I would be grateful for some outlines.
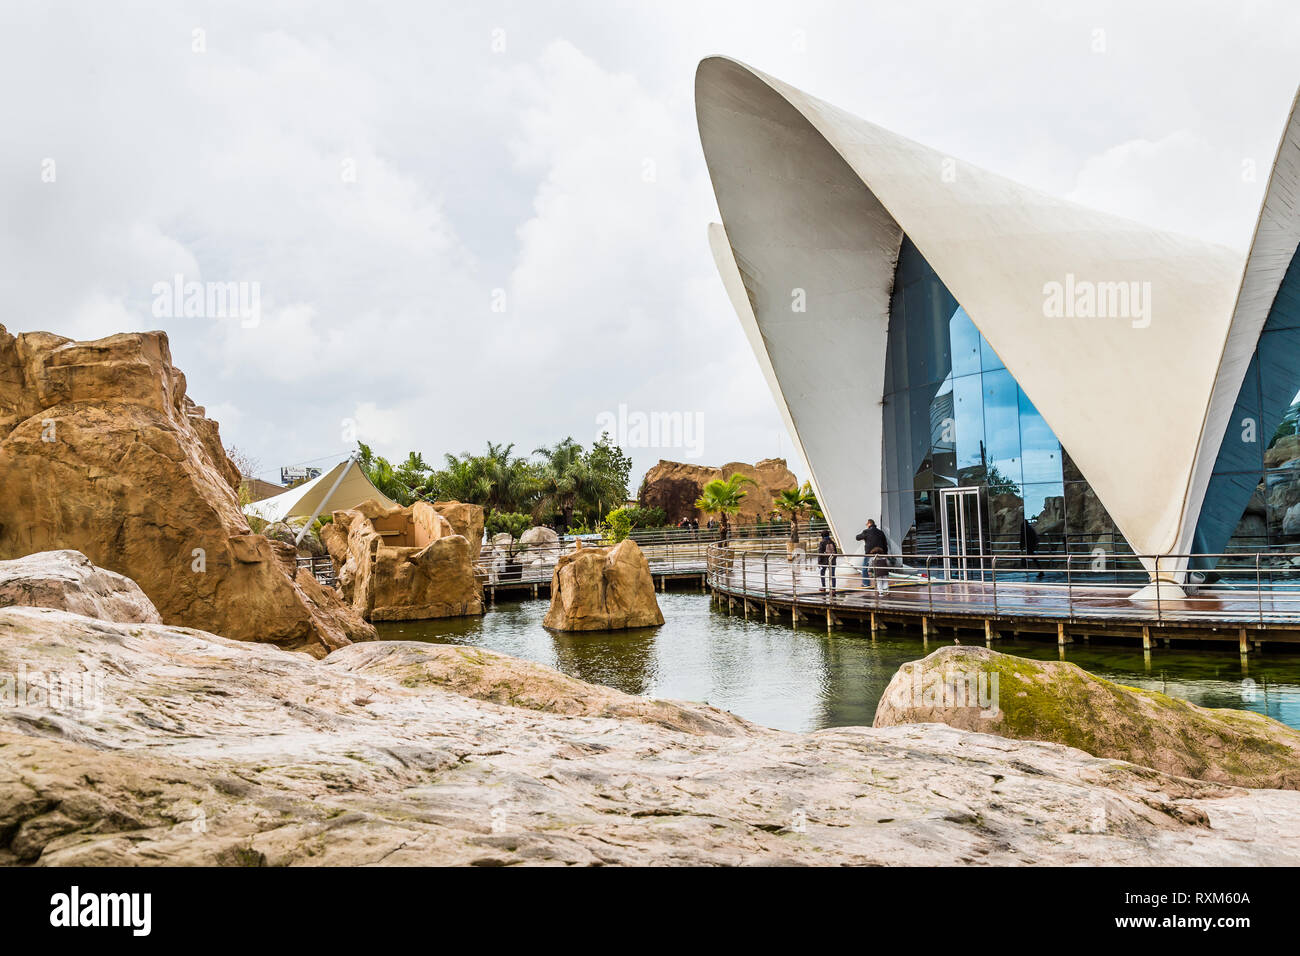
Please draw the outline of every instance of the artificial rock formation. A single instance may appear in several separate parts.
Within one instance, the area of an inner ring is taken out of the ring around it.
[[[127,623],[162,623],[162,619],[154,605],[134,581],[116,573],[97,567],[78,551],[64,550],[39,553],[8,561],[0,561],[0,607],[17,606],[53,608],[91,617]]]
[[[799,487],[799,483],[784,459],[764,459],[753,465],[735,462],[716,467],[661,460],[646,473],[638,497],[638,504],[643,507],[657,507],[662,508],[670,524],[675,524],[683,517],[699,519],[702,524],[718,516],[699,512],[694,504],[709,481],[738,473],[755,480],[756,486],[746,486],[740,513],[732,519],[732,524],[746,524],[769,519],[774,508],[776,496],[781,492]]]
[[[482,546],[485,518],[484,509],[478,505],[456,501],[438,501],[433,503],[433,508],[449,522],[454,533],[465,537],[476,557]]]
[[[166,625],[114,623],[45,608],[0,608],[0,649],[5,671],[92,677],[81,696],[10,693],[0,711],[0,865],[900,865],[1294,865],[1300,858],[1300,792],[1233,788],[1166,775],[1051,744],[1010,740],[936,725],[881,729],[837,728],[804,734],[772,731],[708,706],[632,696],[562,676],[549,668],[475,648],[383,641],[354,644],[320,660]]]
[[[1203,708],[1157,692],[1125,687],[1094,676],[1069,662],[1027,660],[978,647],[943,647],[920,661],[904,664],[891,680],[878,706],[873,726],[881,727],[930,722],[1022,740],[1042,740],[1073,747],[1095,756],[1123,760],[1174,775],[1241,787],[1300,789],[1300,732],[1262,715],[1247,711]]]
[[[240,640],[268,642],[320,655],[355,640],[375,637],[373,629],[295,564],[293,548],[252,533],[237,501],[238,472],[222,449],[217,424],[187,397],[185,375],[172,364],[167,337],[161,332],[120,334],[82,343],[45,332],[11,335],[0,325],[0,560],[46,551],[75,548],[99,566],[129,576],[145,591],[167,623],[206,629]]]
[[[630,539],[608,548],[580,548],[559,558],[553,573],[551,605],[543,621],[546,627],[563,631],[607,630],[659,626],[665,622],[656,600],[654,583],[647,561],[637,544]]]
[[[421,500],[409,507],[386,507],[370,499],[354,509],[333,512],[332,520],[323,526],[321,536],[335,565],[341,593],[359,615],[370,621],[428,619],[483,614],[482,590],[473,570],[478,548],[471,549],[470,544],[434,506]]]

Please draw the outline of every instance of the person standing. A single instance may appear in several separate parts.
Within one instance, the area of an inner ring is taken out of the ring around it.
[[[818,547],[818,559],[821,590],[826,591],[827,577],[829,572],[830,586],[830,595],[834,597],[836,590],[836,575],[835,562],[838,551],[828,529],[822,531],[821,537]]]
[[[886,536],[876,525],[873,519],[867,518],[865,524],[865,529],[856,535],[855,539],[864,542],[864,557],[862,567],[862,581],[863,587],[869,587],[872,575],[872,560],[870,556],[878,548],[879,554],[887,555],[889,546]]]

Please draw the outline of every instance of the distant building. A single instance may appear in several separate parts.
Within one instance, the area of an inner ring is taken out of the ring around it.
[[[260,501],[285,492],[285,487],[257,478],[242,476],[241,482],[247,501],[252,502]]]
[[[281,484],[286,487],[297,483],[314,479],[322,474],[321,468],[308,466],[281,466]]]

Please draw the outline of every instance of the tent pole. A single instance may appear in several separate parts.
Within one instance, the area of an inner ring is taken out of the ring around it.
[[[325,504],[332,496],[350,469],[345,466],[336,478],[329,490],[322,498],[319,504],[311,516],[299,531],[295,539],[295,546],[301,542],[307,531],[312,526],[322,510]],[[347,464],[355,461],[355,453],[347,458]]]

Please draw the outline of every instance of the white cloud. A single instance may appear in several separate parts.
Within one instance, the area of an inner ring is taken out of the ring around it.
[[[588,438],[602,410],[703,412],[705,460],[718,463],[790,452],[773,404],[712,267],[704,227],[718,217],[697,139],[692,98],[695,62],[725,52],[946,152],[1118,213],[1229,242],[1252,220],[1294,81],[1300,10],[1282,2],[1216,12],[1213,48],[1181,4],[1056,4],[1030,11],[1018,4],[746,4],[709,2],[638,7],[597,3],[392,4],[359,12],[341,1],[270,9],[253,0],[211,5],[182,0],[162,7],[117,9],[13,4],[0,8],[0,80],[7,91],[0,165],[0,255],[6,326],[81,335],[162,326],[195,398],[223,422],[223,436],[276,472],[281,464],[346,454],[342,420],[363,419],[381,453],[461,451],[504,439],[525,450],[569,436]],[[151,287],[179,273],[197,280],[258,282],[263,313],[260,325],[152,316]],[[1259,182],[1234,181],[1245,157],[1257,159]],[[1107,53],[1089,51],[1093,28],[1107,29]],[[660,457],[659,449],[633,449],[638,470]],[[195,26],[206,28],[206,53],[190,50]],[[509,310],[492,312],[493,289],[507,290]],[[40,181],[45,158],[57,160],[56,182]],[[492,52],[495,28],[506,30],[506,51]]]

